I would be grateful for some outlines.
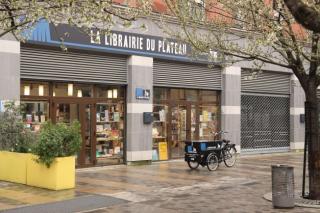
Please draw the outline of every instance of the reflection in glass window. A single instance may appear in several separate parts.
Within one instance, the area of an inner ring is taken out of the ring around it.
[[[154,97],[153,97],[155,101],[167,100],[168,98],[168,89],[164,88],[154,88]]]
[[[124,87],[114,86],[98,86],[96,89],[96,97],[100,98],[115,99],[124,98],[125,96],[125,92]]]
[[[184,98],[188,101],[198,101],[198,91],[196,90],[185,90],[185,94],[186,98]]]
[[[21,83],[20,90],[20,94],[23,96],[48,96],[49,94],[49,88],[48,83],[36,82],[38,83],[32,82],[24,81]]]
[[[204,90],[200,90],[200,99],[201,101],[212,102],[217,102],[218,100],[218,95],[216,91]]]
[[[219,124],[218,117],[219,110],[218,106],[211,105],[207,105],[205,106],[200,106],[199,125],[199,138],[207,140],[214,139],[212,133],[213,132],[217,132],[219,128]]]
[[[170,92],[170,99],[173,100],[185,100],[185,90],[183,89],[171,89]]]
[[[85,97],[92,97],[92,86],[88,85],[79,84],[67,83],[55,83],[53,89],[53,96],[56,97],[80,97],[78,98]]]

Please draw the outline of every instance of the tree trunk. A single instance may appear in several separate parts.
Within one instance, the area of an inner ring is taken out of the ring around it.
[[[306,96],[306,101],[307,101],[305,110],[306,114],[306,138],[308,145],[308,159],[309,181],[309,195],[310,199],[316,200],[320,200],[320,156],[319,123],[319,116],[317,94],[317,87],[315,82],[309,81],[308,87],[306,91],[305,90]]]

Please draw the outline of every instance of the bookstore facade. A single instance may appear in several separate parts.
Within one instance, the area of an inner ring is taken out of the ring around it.
[[[132,86],[135,94],[130,98],[128,81],[130,78],[127,72],[129,65],[128,56],[113,54],[98,53],[93,51],[84,51],[70,48],[67,53],[62,52],[59,48],[34,44],[23,44],[21,48],[21,73],[20,100],[23,107],[23,118],[27,127],[36,132],[40,130],[42,123],[49,120],[56,122],[63,122],[69,124],[76,120],[81,122],[82,148],[77,157],[77,167],[101,165],[123,164],[126,160],[127,138],[135,135],[129,131],[130,127],[126,123],[130,116],[127,111],[128,104],[135,99],[144,106],[145,102],[151,101],[153,116],[152,124],[142,124],[148,126],[152,139],[148,148],[153,150],[149,155],[153,161],[181,158],[184,154],[184,140],[197,139],[214,139],[210,132],[220,130],[220,106],[221,70],[216,69],[213,76],[212,70],[205,65],[180,62],[172,62],[164,60],[153,60],[152,87],[142,84]],[[137,97],[137,88],[150,91],[150,97]],[[190,84],[188,80],[200,76],[200,72],[208,77],[194,80],[192,89],[186,89]],[[186,70],[187,76],[179,74],[179,70]],[[140,140],[136,139],[131,143],[136,143]],[[169,74],[172,82],[168,82]]]
[[[261,78],[248,81],[246,70],[239,66],[224,67],[210,66],[204,61],[194,61],[190,59],[190,45],[171,39],[166,39],[150,35],[115,31],[104,37],[94,29],[89,36],[66,25],[61,25],[53,29],[50,24],[44,22],[39,24],[26,44],[18,43],[17,60],[18,68],[9,66],[3,70],[17,70],[14,76],[15,82],[3,82],[17,93],[5,96],[0,93],[2,100],[19,99],[24,108],[23,118],[26,126],[33,131],[39,131],[43,122],[48,121],[70,123],[76,120],[81,123],[82,147],[77,157],[77,166],[81,167],[165,160],[184,157],[184,140],[213,140],[211,132],[222,130],[229,131],[228,138],[235,142],[239,151],[243,145],[243,151],[256,152],[289,150],[291,148],[301,148],[304,124],[298,119],[302,113],[301,90],[289,72],[267,71]],[[61,48],[61,36],[64,36],[66,31],[70,32],[68,37],[63,38],[64,42]],[[69,51],[61,51],[65,45]],[[302,134],[289,134],[298,131]]]

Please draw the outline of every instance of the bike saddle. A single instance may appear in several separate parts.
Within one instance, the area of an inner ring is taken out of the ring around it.
[[[227,140],[223,139],[223,142],[227,144],[230,143],[230,140]]]

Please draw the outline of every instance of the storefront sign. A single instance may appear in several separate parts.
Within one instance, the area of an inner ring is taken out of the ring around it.
[[[167,142],[160,142],[158,143],[159,155],[159,160],[168,160],[168,153],[167,146]]]
[[[50,29],[51,39],[55,41],[59,41],[63,40],[63,42],[76,44],[83,45],[89,45],[93,47],[98,47],[108,49],[110,50],[113,49],[121,50],[133,53],[133,51],[147,54],[150,53],[165,55],[184,57],[191,56],[191,47],[186,43],[177,41],[177,40],[147,35],[133,33],[114,31],[110,33],[105,33],[98,29],[92,29],[87,32],[83,32],[76,28],[66,24],[61,24],[57,26],[50,24]]]
[[[143,100],[149,100],[150,98],[150,90],[148,89],[136,88],[136,99]]]
[[[192,55],[192,48],[188,43],[179,41],[174,39],[128,32],[113,31],[106,33],[103,31],[96,28],[85,30],[65,24],[60,24],[56,26],[53,24],[49,24],[46,20],[41,20],[31,32],[27,30],[22,33],[27,39],[27,43],[44,43],[49,45],[58,46],[64,45],[68,48],[89,49],[91,50],[112,53],[130,55],[140,55],[149,57],[192,62],[196,61],[200,63],[208,63],[209,58],[208,54],[198,55],[195,59]],[[216,57],[215,63],[221,63],[221,55],[216,51],[211,51],[209,54],[211,55],[210,60]]]

